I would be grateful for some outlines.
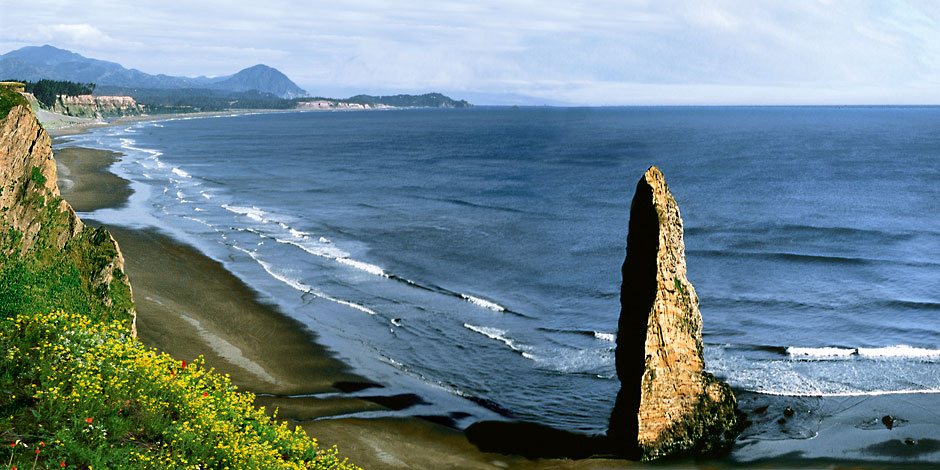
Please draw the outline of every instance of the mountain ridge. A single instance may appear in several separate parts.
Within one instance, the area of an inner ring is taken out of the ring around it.
[[[0,76],[32,81],[46,79],[96,83],[98,85],[133,88],[177,89],[198,88],[237,92],[255,90],[288,99],[306,96],[307,92],[298,86],[279,70],[263,64],[258,64],[241,70],[231,75],[211,78],[205,77],[180,77],[161,74],[152,75],[135,69],[128,69],[117,63],[85,57],[77,53],[47,45],[39,46],[28,46],[0,55]]]

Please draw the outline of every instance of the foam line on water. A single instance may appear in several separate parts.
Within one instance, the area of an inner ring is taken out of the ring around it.
[[[477,297],[466,294],[459,294],[461,298],[475,305],[497,312],[505,312],[506,308],[496,303]]]
[[[903,395],[910,394],[940,394],[940,389],[923,389],[919,390],[902,390],[880,391],[835,392],[800,392],[778,391],[752,391],[750,392],[765,395],[795,397],[850,397],[873,396]]]
[[[246,216],[251,219],[260,222],[264,222],[266,221],[264,217],[267,214],[262,210],[254,206],[250,207],[235,206],[227,204],[224,204],[220,206],[226,210],[233,213]]]
[[[463,326],[468,329],[474,332],[503,343],[514,351],[521,353],[525,357],[527,354],[526,350],[529,349],[515,343],[512,339],[508,338],[508,331],[496,328],[484,326],[480,326],[464,323]],[[532,359],[532,357],[527,357],[528,359]]]
[[[806,347],[787,347],[785,351],[792,357],[832,358],[843,357],[849,357],[858,353],[856,349],[832,347],[822,347],[818,348]]]
[[[849,358],[853,356],[872,359],[901,359],[924,358],[940,358],[940,350],[914,347],[906,345],[897,345],[893,346],[864,348],[866,347],[852,348],[830,347],[787,347],[786,351],[792,357],[821,358]]]
[[[614,333],[594,332],[594,337],[600,340],[607,342],[616,342],[616,336]]]
[[[316,290],[312,287],[298,280],[289,277],[281,273],[271,264],[261,259],[255,251],[252,251],[233,245],[233,248],[246,254],[259,264],[271,277],[303,293],[361,311],[376,316],[376,312],[362,305],[349,301],[330,296]]]
[[[322,236],[315,240],[311,239],[309,233],[297,230],[282,222],[267,219],[268,213],[255,206],[248,207],[226,204],[221,204],[222,208],[230,212],[247,217],[255,221],[267,224],[274,223],[289,234],[289,237],[263,234],[259,231],[251,231],[273,238],[281,244],[293,245],[311,255],[331,260],[343,265],[380,277],[401,282],[409,286],[454,297],[459,298],[479,307],[499,313],[509,313],[524,316],[507,308],[500,304],[480,297],[461,293],[438,286],[420,284],[403,277],[389,273],[380,266],[359,260],[351,258],[348,253],[338,248],[328,239]]]

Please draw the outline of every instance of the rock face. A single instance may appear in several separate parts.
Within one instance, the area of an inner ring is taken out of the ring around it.
[[[93,118],[134,115],[141,115],[145,109],[130,96],[100,96],[86,95],[72,96],[60,95],[52,111],[71,116]]]
[[[614,451],[628,456],[649,459],[675,454],[697,454],[721,451],[732,443],[737,430],[736,401],[729,386],[704,371],[703,347],[701,338],[702,322],[695,290],[687,279],[682,222],[676,202],[669,191],[662,174],[656,167],[651,167],[639,181],[631,206],[626,258],[622,270],[621,312],[617,341],[616,362],[621,388],[610,422],[608,436]]]
[[[49,137],[27,104],[13,106],[5,118],[0,118],[0,200],[0,229],[4,237],[15,232],[15,249],[5,255],[23,256],[35,251],[36,245],[61,252],[72,248],[111,254],[104,257],[98,256],[82,265],[87,269],[90,282],[102,292],[107,292],[113,281],[121,282],[130,292],[130,285],[124,273],[124,259],[116,242],[107,231],[85,226],[68,203],[61,198],[57,183],[57,172]],[[125,312],[131,316],[130,330],[136,335],[136,313],[132,310]],[[104,296],[107,305],[111,298]]]

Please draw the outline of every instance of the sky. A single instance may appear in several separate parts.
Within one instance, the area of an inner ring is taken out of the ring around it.
[[[33,0],[25,1],[0,0],[0,54],[28,45],[47,44],[150,73],[186,76],[224,76],[260,62],[279,69],[312,95],[343,97],[358,93],[378,94],[440,92],[478,104],[624,105],[835,104],[940,104],[940,2],[932,0],[797,0],[775,1],[753,0],[613,0],[385,1],[375,0],[309,1],[286,0],[242,1]]]

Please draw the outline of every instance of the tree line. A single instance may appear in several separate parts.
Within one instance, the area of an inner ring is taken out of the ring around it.
[[[34,95],[43,107],[50,108],[54,106],[59,95],[74,96],[92,94],[96,86],[96,83],[86,83],[41,79],[36,82],[32,82],[21,80],[10,80],[25,83],[25,91]]]

